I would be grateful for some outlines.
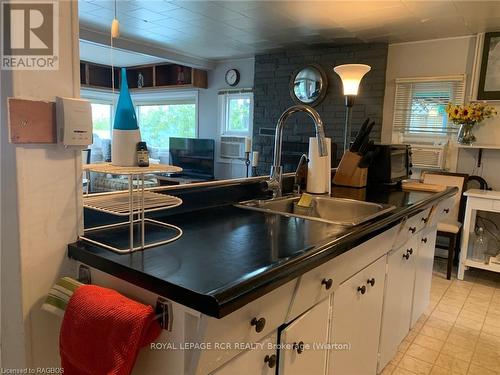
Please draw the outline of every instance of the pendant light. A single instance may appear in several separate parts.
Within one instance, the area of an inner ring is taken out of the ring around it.
[[[119,26],[119,22],[117,18],[117,0],[115,0],[114,3],[114,18],[111,25],[111,37],[115,39],[118,38],[119,38],[120,34]]]

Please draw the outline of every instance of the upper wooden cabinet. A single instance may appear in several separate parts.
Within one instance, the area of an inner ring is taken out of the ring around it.
[[[127,71],[128,85],[131,90],[139,90],[139,80],[142,80],[142,88],[183,88],[187,87],[200,88],[207,88],[207,72],[203,70],[193,68],[176,64],[163,64],[159,65],[151,65],[128,67]],[[81,61],[80,66],[80,78],[82,87],[112,89],[112,67],[108,66]],[[114,67],[114,83],[115,89],[119,89],[120,77],[120,67]],[[140,75],[143,78],[139,79]]]

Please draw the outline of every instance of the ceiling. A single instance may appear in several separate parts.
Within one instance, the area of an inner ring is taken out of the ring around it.
[[[283,47],[317,43],[384,42],[392,43],[460,36],[475,34],[479,32],[500,30],[500,1],[406,1],[266,1],[174,1],[152,0],[117,0],[117,14],[121,27],[121,35],[126,38],[208,60],[217,60],[248,56]],[[114,0],[79,0],[80,23],[83,28],[108,32],[114,13]]]

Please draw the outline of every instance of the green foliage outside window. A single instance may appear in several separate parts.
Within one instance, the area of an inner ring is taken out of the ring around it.
[[[181,137],[194,138],[196,135],[196,123],[195,114],[196,116],[195,104],[173,104],[171,105],[144,105],[138,106],[139,123],[142,139],[146,141],[149,147],[168,148],[169,137]]]
[[[249,131],[250,107],[250,99],[229,99],[229,116],[228,131]]]

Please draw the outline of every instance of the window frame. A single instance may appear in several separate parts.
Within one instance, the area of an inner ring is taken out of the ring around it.
[[[252,137],[253,129],[253,119],[254,101],[254,97],[253,92],[237,92],[233,93],[227,92],[219,95],[220,126],[220,135],[225,136],[231,136]],[[234,131],[228,130],[229,120],[229,106],[231,99],[250,99],[249,122],[249,126],[248,130],[244,131]]]

